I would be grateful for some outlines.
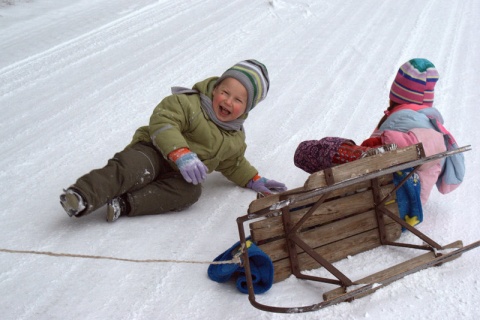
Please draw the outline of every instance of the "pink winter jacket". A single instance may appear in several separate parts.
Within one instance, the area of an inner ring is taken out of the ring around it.
[[[440,133],[432,129],[415,128],[406,133],[390,130],[385,130],[381,135],[383,144],[388,144],[393,143],[397,144],[398,148],[402,148],[422,142],[424,149],[426,157],[427,156],[446,151],[443,135]],[[442,160],[436,160],[422,165],[417,171],[421,182],[421,199],[423,206],[427,201],[431,191],[434,185],[435,185],[442,170]],[[438,189],[442,194],[447,193],[453,190],[456,187],[452,185],[443,185]]]
[[[385,112],[389,116],[378,130],[378,127],[371,136],[374,137],[381,137],[382,143],[385,144],[395,143],[400,148],[422,142],[426,156],[428,156],[446,151],[447,147],[456,148],[455,138],[443,127],[443,120],[440,113],[434,108],[421,105],[406,104],[398,106],[394,111]],[[443,194],[449,193],[458,187],[463,179],[465,168],[462,154],[452,162],[448,162],[448,169],[445,163],[451,159],[443,159],[430,162],[423,165],[417,171],[419,175],[421,183],[421,198],[422,204],[426,204],[433,186],[437,185],[438,190]]]

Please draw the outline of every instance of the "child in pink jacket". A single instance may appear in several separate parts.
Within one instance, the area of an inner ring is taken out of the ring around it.
[[[455,140],[448,130],[443,125],[444,121],[439,111],[432,106],[434,98],[434,87],[439,78],[439,74],[433,63],[426,59],[416,58],[404,63],[399,69],[390,90],[390,105],[371,136],[358,147],[352,140],[334,137],[329,137],[318,140],[303,141],[298,146],[293,159],[296,166],[310,173],[321,170],[334,165],[351,161],[382,151],[390,149],[394,146],[401,148],[421,142],[427,156],[453,149],[458,147]],[[421,166],[417,171],[421,186],[420,196],[422,204],[426,203],[434,184],[443,195],[452,191],[463,181],[465,170],[463,154],[457,154],[447,158],[427,163]]]
[[[433,63],[426,59],[416,58],[404,63],[398,71],[390,91],[390,105],[370,138],[363,142],[361,146],[372,147],[383,144],[395,143],[399,148],[422,142],[426,156],[454,149],[458,147],[453,135],[443,126],[444,121],[442,115],[436,108],[432,107],[434,99],[434,87],[439,78],[439,74]],[[424,205],[427,201],[434,184],[442,194],[449,193],[458,187],[462,181],[465,173],[465,167],[463,154],[457,154],[448,158],[430,162],[423,165],[417,170],[421,183],[421,200]]]

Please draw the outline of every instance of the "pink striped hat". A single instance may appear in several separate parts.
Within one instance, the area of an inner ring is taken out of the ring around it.
[[[392,101],[402,104],[411,103],[422,105],[432,106],[434,98],[434,87],[439,78],[438,72],[433,64],[428,59],[416,58],[407,62],[400,67],[393,83],[392,84],[389,97]]]

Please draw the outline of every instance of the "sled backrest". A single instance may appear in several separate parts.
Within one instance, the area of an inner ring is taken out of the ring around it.
[[[379,246],[385,241],[394,241],[401,236],[401,226],[387,217],[382,217],[384,224],[379,231],[378,216],[375,205],[388,196],[391,197],[384,204],[386,209],[398,215],[398,208],[396,203],[392,173],[382,174],[382,169],[419,159],[424,156],[422,144],[408,147],[369,157],[311,174],[303,187],[252,201],[249,207],[249,214],[270,210],[269,214],[249,224],[251,238],[272,260],[274,267],[274,283],[283,280],[292,275],[292,263],[286,238],[289,230],[295,229],[295,234],[313,250],[331,263]],[[295,251],[297,267],[300,271],[318,268],[321,265],[301,248],[297,246]],[[277,210],[271,210],[288,197],[288,204]],[[282,217],[288,213],[288,220]],[[300,226],[294,226],[300,221]],[[361,176],[367,176],[364,180]]]

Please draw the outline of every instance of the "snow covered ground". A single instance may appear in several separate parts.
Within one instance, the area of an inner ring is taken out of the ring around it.
[[[269,96],[251,114],[246,124],[248,157],[262,175],[285,182],[290,188],[301,186],[308,175],[293,165],[293,152],[300,141],[329,135],[350,137],[359,142],[368,136],[386,107],[389,87],[399,65],[413,57],[427,57],[436,64],[441,77],[435,91],[436,104],[460,144],[474,147],[466,156],[467,176],[459,190],[443,197],[435,189],[425,210],[425,220],[418,228],[443,245],[461,239],[466,245],[479,239],[480,182],[478,141],[480,69],[480,0],[377,1],[288,0],[224,1],[186,0],[0,1],[0,249],[44,251],[125,258],[210,261],[239,239],[235,219],[244,214],[255,196],[252,191],[236,187],[216,173],[207,178],[200,201],[185,212],[134,218],[123,218],[112,224],[105,223],[105,208],[82,219],[70,219],[57,202],[61,190],[83,174],[106,163],[107,159],[126,145],[137,127],[146,124],[154,107],[175,85],[189,86],[209,76],[218,75],[238,61],[252,57],[267,64],[272,82]],[[396,319],[478,319],[480,294],[480,249],[476,249],[449,263],[411,275],[364,298],[311,313],[292,315],[274,314],[256,310],[232,284],[219,284],[207,279],[207,264],[163,263],[137,263],[0,252],[0,311],[2,319]],[[259,298],[264,303],[276,305],[306,305],[321,301],[315,290],[290,277]],[[360,277],[375,269],[381,269],[397,257],[387,249],[378,249],[338,263],[339,267]]]

